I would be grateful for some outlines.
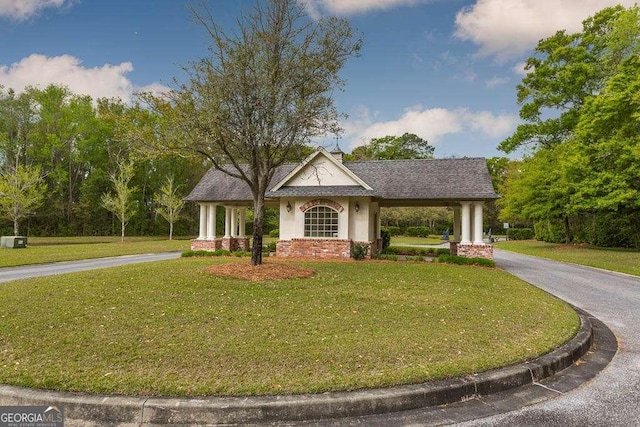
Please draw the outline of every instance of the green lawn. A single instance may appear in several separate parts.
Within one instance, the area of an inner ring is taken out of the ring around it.
[[[433,263],[367,262],[331,262],[303,263],[317,270],[315,278],[256,282],[214,277],[203,270],[212,263],[243,262],[242,268],[251,268],[245,258],[184,258],[172,260],[11,282],[0,287],[0,383],[37,388],[133,395],[197,396],[260,395],[333,391],[416,383],[473,373],[535,357],[551,350],[575,335],[580,320],[568,305],[500,270]]]
[[[0,247],[0,267],[4,267],[54,262],[114,256],[188,250],[190,246],[190,240],[169,240],[165,238],[131,237],[122,242],[119,237],[106,237],[90,237],[48,238],[28,237],[28,248],[9,249]]]
[[[640,276],[640,251],[621,249],[600,248],[586,245],[563,245],[530,240],[531,241],[513,241],[499,242],[495,244],[496,248],[562,261],[574,263],[589,266]]]
[[[435,245],[440,244],[445,242],[438,236],[421,237],[405,236],[391,236],[391,245],[399,244],[412,245]]]

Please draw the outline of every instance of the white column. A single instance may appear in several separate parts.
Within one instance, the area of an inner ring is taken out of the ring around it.
[[[471,202],[460,202],[461,206],[461,239],[460,243],[465,244],[470,244],[471,242],[471,207]]]
[[[484,244],[483,239],[483,201],[475,201],[474,204],[474,235],[473,244],[480,245]]]
[[[199,233],[198,240],[204,240],[206,239],[207,229],[207,205],[203,203],[200,203],[199,208]]]
[[[217,204],[209,203],[207,209],[207,235],[206,240],[215,240],[216,236],[216,210]]]
[[[245,237],[246,232],[245,225],[245,218],[246,208],[242,207],[244,208],[240,208],[239,213],[239,237]]]
[[[238,217],[237,212],[237,208],[233,207],[231,210],[231,236],[236,238],[237,234],[238,221],[237,219]]]
[[[460,207],[454,205],[453,210],[453,241],[456,242],[460,242],[461,236],[461,211]]]
[[[231,236],[231,232],[232,224],[231,220],[232,220],[231,216],[232,208],[229,206],[225,206],[225,233],[224,238],[225,236],[227,238]]]

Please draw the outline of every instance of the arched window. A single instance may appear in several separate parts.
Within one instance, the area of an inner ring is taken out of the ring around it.
[[[305,211],[304,218],[304,237],[338,237],[338,212],[335,210],[327,206],[315,206]]]

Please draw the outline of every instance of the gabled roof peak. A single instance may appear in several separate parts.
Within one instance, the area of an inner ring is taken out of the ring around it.
[[[288,174],[275,185],[270,191],[276,191],[286,184],[288,182],[300,171],[306,167],[319,156],[325,157],[327,159],[359,185],[368,190],[372,190],[372,188],[352,171],[344,166],[341,159],[337,159],[333,154],[329,152],[323,147],[319,146],[316,151],[312,153]]]

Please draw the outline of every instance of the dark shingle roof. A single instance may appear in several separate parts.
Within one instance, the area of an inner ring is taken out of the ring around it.
[[[407,199],[431,199],[446,200],[455,199],[459,200],[468,199],[495,199],[499,197],[494,190],[484,158],[465,158],[459,159],[399,160],[382,161],[348,162],[343,164],[373,188],[379,198],[396,200]]]
[[[494,191],[484,158],[404,160],[349,162],[342,164],[369,185],[374,190],[367,190],[359,186],[314,186],[292,187],[284,186],[274,192],[268,191],[266,196],[272,198],[290,196],[371,196],[389,203],[416,202],[423,200],[442,202],[457,200],[482,200],[495,199],[499,197]],[[196,201],[245,202],[252,200],[252,194],[248,185],[244,182],[211,168],[185,200]],[[276,172],[270,184],[269,189],[286,177],[297,165],[289,164],[281,166]]]
[[[193,201],[218,201],[222,202],[245,201],[251,201],[253,198],[251,190],[247,183],[240,179],[233,177],[218,170],[212,167],[208,171],[185,199]],[[298,165],[294,164],[286,164],[276,170],[270,184],[269,188],[281,180],[293,170]]]
[[[355,185],[346,185],[342,186],[297,186],[283,187],[273,193],[273,191],[267,192],[266,197],[278,197],[307,196],[328,197],[332,196],[336,197],[363,196],[376,196],[375,191],[366,189],[361,186]]]

